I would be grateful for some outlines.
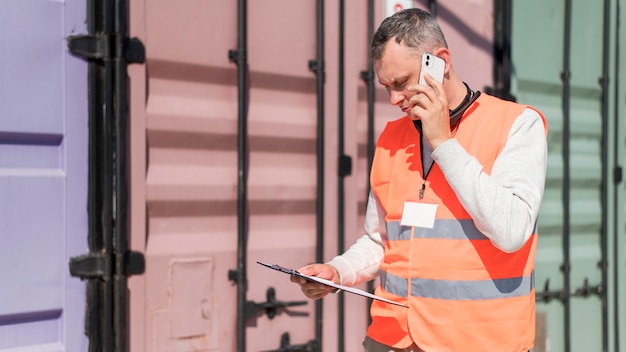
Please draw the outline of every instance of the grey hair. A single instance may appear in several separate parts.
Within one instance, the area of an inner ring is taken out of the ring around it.
[[[427,51],[439,47],[448,47],[444,34],[433,16],[428,12],[424,10],[415,8],[406,9],[386,18],[381,24],[374,35],[372,40],[370,53],[372,60],[379,60],[382,58],[386,43],[394,37],[397,44],[403,43],[408,47],[423,51]]]

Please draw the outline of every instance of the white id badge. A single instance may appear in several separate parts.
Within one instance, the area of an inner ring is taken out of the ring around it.
[[[433,229],[438,205],[439,204],[410,202],[405,202],[404,204],[401,221],[401,225],[406,226],[410,226]]]

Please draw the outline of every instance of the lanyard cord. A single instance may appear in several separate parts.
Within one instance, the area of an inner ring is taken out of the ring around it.
[[[454,110],[450,110],[451,121],[451,126],[458,126],[459,123],[462,116],[467,109],[480,95],[480,91],[472,91],[467,83],[463,82],[467,90],[466,98]],[[420,146],[422,167],[423,183],[419,193],[419,198],[423,199],[426,186],[426,179],[434,164],[434,160],[429,155],[430,163],[427,169],[425,166],[424,151],[427,147],[430,152],[433,152],[425,143],[424,144],[420,120],[414,120],[413,122],[420,135]]]
[[[426,186],[426,180],[435,162],[429,155],[428,159],[430,159],[430,165],[426,169],[426,162],[424,157],[425,153],[425,149],[428,148],[428,152],[430,152],[430,147],[427,146],[423,139],[423,135],[420,135],[420,142],[421,160],[422,168],[423,182],[420,190],[419,191],[419,199],[423,199]]]

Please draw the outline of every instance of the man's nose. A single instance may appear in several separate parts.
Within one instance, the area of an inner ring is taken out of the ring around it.
[[[397,91],[394,91],[390,92],[390,101],[392,105],[400,105],[404,99],[402,92]]]

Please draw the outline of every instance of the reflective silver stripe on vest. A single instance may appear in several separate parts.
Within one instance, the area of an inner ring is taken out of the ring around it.
[[[443,219],[439,219],[435,221],[433,229],[415,227],[414,238],[439,238],[443,239],[474,240],[487,240],[488,238],[477,229],[472,220]],[[398,222],[387,222],[386,227],[389,240],[406,240],[410,239],[411,231],[411,226],[403,226]]]
[[[379,270],[380,284],[384,290],[397,296],[406,297],[408,296],[408,286],[407,284],[408,280],[395,275],[389,274],[383,270]]]
[[[491,280],[476,280],[472,281],[462,280],[439,280],[415,278],[411,279],[411,295],[415,297],[419,297],[452,300],[479,300],[509,298],[529,295],[532,290],[535,287],[534,270],[530,276]],[[395,275],[380,271],[380,280],[383,289],[388,292],[401,297],[407,297],[408,293],[408,288],[407,279]]]

